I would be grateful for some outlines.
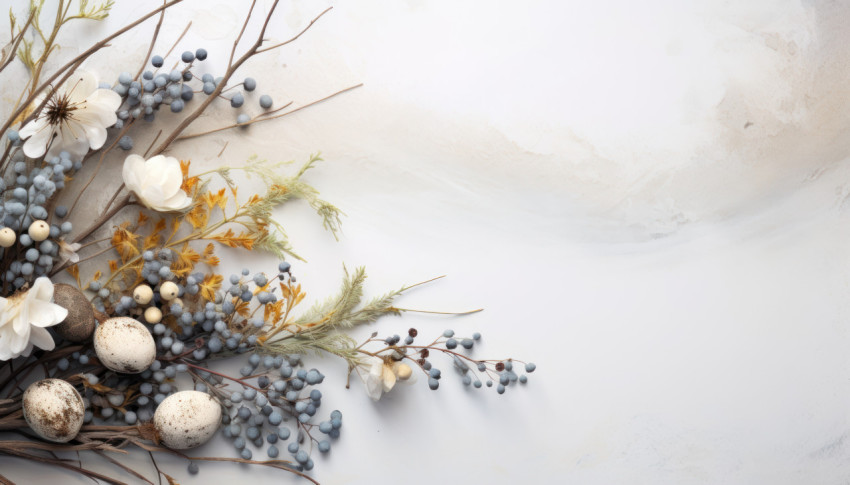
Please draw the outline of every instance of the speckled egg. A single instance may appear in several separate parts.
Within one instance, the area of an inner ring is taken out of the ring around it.
[[[221,408],[219,404],[213,397],[206,393],[195,391],[180,391],[168,397],[157,407],[154,417],[154,423],[160,442],[167,447],[173,449],[184,449],[193,448],[205,443],[214,436],[219,427],[221,419]]]
[[[98,359],[108,368],[116,372],[132,374],[141,373],[152,364],[156,356],[156,348],[154,339],[147,327],[133,318],[125,317],[115,317],[107,320],[98,326],[94,335],[94,346]]]
[[[46,440],[63,443],[71,440],[77,435],[83,423],[85,410],[83,401],[80,395],[72,385],[62,379],[44,379],[31,384],[23,394],[22,403],[23,414],[26,421],[32,430]]]
[[[54,302],[68,311],[67,318],[54,327],[59,335],[70,341],[79,343],[90,339],[95,329],[95,321],[94,312],[91,304],[84,294],[74,286],[66,284],[54,284]]]

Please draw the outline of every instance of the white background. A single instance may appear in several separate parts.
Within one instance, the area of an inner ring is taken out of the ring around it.
[[[177,144],[169,153],[200,167],[239,163],[251,155],[301,162],[318,150],[326,160],[306,178],[346,212],[341,241],[335,242],[304,203],[295,203],[279,213],[297,250],[310,262],[294,268],[310,297],[321,298],[336,289],[344,264],[367,266],[371,295],[446,273],[449,277],[405,295],[399,306],[448,311],[485,307],[485,312],[462,318],[406,315],[374,326],[383,336],[415,326],[425,336],[447,329],[485,335],[474,355],[534,360],[539,367],[527,385],[502,395],[464,389],[446,361],[440,392],[429,392],[424,378],[372,404],[357,381],[346,391],[344,364],[328,359],[311,362],[325,371],[323,414],[337,407],[345,413],[343,432],[327,458],[314,451],[315,477],[326,484],[435,483],[839,484],[848,476],[848,318],[847,199],[850,190],[848,162],[848,9],[840,2],[812,1],[684,2],[352,1],[341,2],[296,43],[248,63],[237,77],[254,76],[260,85],[241,111],[256,115],[259,93],[300,105],[361,81],[363,88],[287,118],[203,141]],[[211,53],[199,72],[220,73],[248,3],[187,0],[168,14],[155,53],[164,53],[191,19],[192,27],[171,56],[203,46]],[[87,63],[104,80],[136,69],[148,46],[153,20]],[[184,483],[296,483],[284,473],[232,465],[202,465],[199,477],[189,479],[183,463],[165,460]],[[152,8],[157,2],[122,2],[106,22],[83,24],[60,39],[69,57]],[[268,37],[281,41],[299,30],[330,3],[300,0],[279,5]],[[23,483],[47,482],[47,470],[4,459],[4,474]],[[270,259],[234,253],[233,268],[273,266]],[[215,127],[239,113],[223,104],[199,125]],[[205,455],[233,453],[223,440],[196,451]],[[5,103],[18,93],[6,77],[2,95]],[[149,469],[142,455],[127,460]]]

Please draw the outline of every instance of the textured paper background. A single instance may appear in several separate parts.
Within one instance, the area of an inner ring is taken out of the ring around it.
[[[241,111],[256,113],[259,93],[301,104],[362,81],[364,88],[288,118],[171,149],[172,154],[201,166],[242,161],[250,155],[301,161],[320,149],[326,159],[307,179],[347,213],[340,243],[321,230],[306,204],[294,204],[280,213],[294,244],[310,263],[295,267],[302,284],[317,298],[334,290],[343,265],[367,265],[372,293],[443,274],[449,278],[409,294],[400,305],[449,311],[484,306],[486,312],[461,319],[417,316],[382,321],[376,328],[384,335],[416,326],[422,335],[448,328],[485,334],[477,355],[525,357],[539,364],[526,389],[512,389],[505,395],[464,390],[446,363],[440,392],[430,392],[425,384],[399,389],[373,405],[358,386],[344,390],[344,367],[329,359],[316,362],[326,374],[323,414],[338,407],[345,413],[343,433],[328,458],[315,453],[315,477],[324,483],[531,483],[750,484],[845,483],[848,472],[848,261],[847,256],[848,136],[848,9],[841,1],[677,2],[355,1],[342,2],[294,45],[251,62],[242,70],[260,84]],[[205,46],[211,55],[199,72],[220,73],[248,3],[188,0],[167,17],[156,53],[164,53],[190,19],[194,25],[174,53]],[[154,25],[150,22],[90,62],[106,80],[137,67]],[[62,40],[68,56],[153,7],[156,2],[121,2],[108,22],[70,31]],[[295,483],[279,473],[226,465],[203,465],[199,476],[184,483]],[[280,5],[270,38],[286,39],[329,4],[297,0]],[[42,469],[3,459],[9,478],[41,477]],[[264,257],[239,255],[233,269],[275,264]],[[231,454],[223,440],[198,451]],[[238,112],[223,106],[215,113],[232,120]],[[216,127],[223,118],[209,115],[199,124]],[[10,100],[13,80],[5,78],[2,96]],[[184,464],[173,463],[176,477],[187,478]],[[144,468],[144,455],[127,458]]]

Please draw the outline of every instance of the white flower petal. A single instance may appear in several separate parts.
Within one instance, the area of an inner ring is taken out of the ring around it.
[[[93,110],[103,116],[108,116],[115,117],[115,113],[122,103],[122,99],[120,95],[111,89],[97,89],[92,93],[90,94],[86,101],[87,103],[86,110]],[[108,119],[104,119],[104,121],[108,121]]]
[[[135,154],[131,154],[126,158],[123,166],[122,175],[125,184],[128,189],[129,190],[137,193],[141,191],[141,181],[145,168],[145,161],[143,157]]]
[[[141,194],[139,194],[145,203],[151,208],[162,207],[164,200],[165,200],[162,193],[161,187],[156,185],[146,185],[143,189]]]
[[[394,386],[396,382],[396,377],[391,368],[385,365],[384,364],[383,369],[382,378],[383,392],[387,392],[391,391]]]
[[[50,126],[46,121],[38,119],[30,122],[23,128],[33,127],[27,131],[28,138],[25,142],[23,148],[24,153],[27,157],[34,158],[38,158],[45,154],[48,145],[53,138],[54,131],[54,127]]]
[[[82,70],[77,70],[70,76],[62,87],[62,89],[72,103],[84,102],[88,96],[94,92],[97,88],[98,83],[96,77],[90,72]]]
[[[55,343],[49,332],[45,328],[32,327],[30,335],[29,342],[35,346],[45,350],[51,350],[55,347]]]
[[[169,161],[176,160],[171,157],[166,157],[162,155],[157,155],[146,161],[146,176],[144,186],[154,185],[161,188],[166,184],[169,171],[168,170]]]
[[[167,211],[177,211],[182,210],[190,206],[193,200],[184,193],[181,189],[178,193],[169,198],[164,200],[161,205]]]
[[[24,125],[19,131],[19,135],[23,140],[30,137],[43,128],[48,125],[46,119],[41,118],[37,118]]]
[[[63,151],[67,151],[76,160],[81,160],[85,156],[89,149],[89,142],[85,135],[85,129],[77,121],[69,121],[59,126],[58,137],[50,146],[47,154],[47,158],[52,158],[58,156]]]
[[[29,290],[34,297],[40,300],[51,301],[54,294],[54,288],[52,283],[48,277],[43,276],[36,278]]]

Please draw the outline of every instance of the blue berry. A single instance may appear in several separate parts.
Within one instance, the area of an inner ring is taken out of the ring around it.
[[[128,72],[123,72],[119,75],[118,79],[119,83],[123,84],[124,85],[128,85],[132,82],[132,78],[130,73]]]
[[[242,94],[240,93],[235,93],[231,98],[230,103],[233,108],[237,108],[241,107],[244,103],[244,98]]]
[[[320,452],[327,453],[330,449],[330,444],[327,440],[323,440],[318,443],[318,448]]]
[[[256,80],[250,77],[249,77],[244,80],[243,85],[245,90],[251,92],[252,90],[253,92],[256,87]]]
[[[198,60],[202,61],[206,59],[208,55],[207,51],[203,48],[200,48],[195,51],[195,56]]]
[[[193,61],[195,59],[195,55],[193,52],[189,51],[184,51],[181,56],[181,60],[185,63],[189,63]]]
[[[270,424],[274,426],[275,426],[279,425],[282,421],[282,416],[279,412],[275,411],[268,416],[269,425]]]
[[[462,346],[466,349],[470,349],[473,347],[474,343],[475,342],[471,339],[463,339],[461,342],[461,346]]]
[[[198,473],[199,472],[199,468],[196,462],[190,462],[188,466],[188,472],[193,475]]]
[[[473,335],[473,340],[477,341],[478,340],[481,338],[481,334],[477,332],[476,331]]]
[[[523,375],[519,377],[519,382],[523,384],[527,383],[528,377],[525,375]]]
[[[236,449],[242,449],[244,448],[246,443],[244,438],[243,437],[239,436],[234,440],[233,445]]]
[[[297,442],[291,442],[287,447],[287,449],[290,453],[294,454],[298,452],[299,450],[299,446]]]
[[[171,102],[170,107],[171,111],[175,113],[178,113],[182,111],[184,107],[184,103],[182,99],[176,99]]]
[[[500,383],[497,387],[497,393],[502,394],[504,393],[506,389],[505,385],[504,385]]]
[[[260,96],[259,101],[260,106],[264,109],[268,109],[272,107],[273,103],[273,102],[272,98],[268,95],[263,94],[265,95]],[[281,271],[284,272],[286,271]]]
[[[184,84],[182,87],[181,93],[180,95],[181,99],[185,101],[189,101],[193,99],[194,93],[191,87],[187,86],[189,85]]]
[[[529,373],[533,373],[536,368],[536,365],[533,363],[527,363],[525,366],[525,371]]]
[[[125,135],[120,138],[119,143],[118,143],[120,148],[126,151],[132,149],[133,147],[133,141],[131,137],[126,135]]]
[[[278,429],[277,433],[279,438],[284,441],[288,439],[290,436],[290,432],[289,428],[285,427],[282,427]]]
[[[268,447],[267,453],[270,458],[277,458],[279,455],[279,451],[277,447],[272,445]]]
[[[455,349],[457,346],[457,342],[454,338],[449,338],[445,343],[447,349]]]
[[[164,60],[161,56],[157,55],[156,55],[152,57],[151,62],[153,66],[158,68],[163,66]]]
[[[439,385],[439,381],[438,380],[433,378],[429,378],[428,383],[430,390],[434,390],[438,389]]]
[[[450,338],[454,336],[454,331],[450,329],[448,329],[444,331],[442,335],[446,338]]]

